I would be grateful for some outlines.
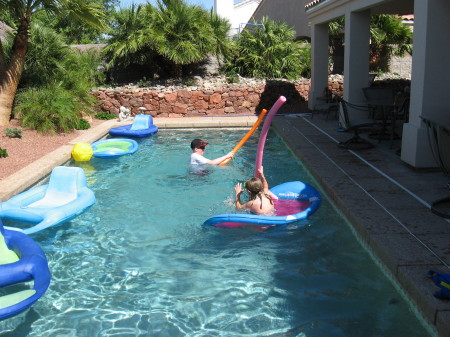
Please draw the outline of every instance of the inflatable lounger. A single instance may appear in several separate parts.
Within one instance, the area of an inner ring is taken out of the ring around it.
[[[93,156],[99,158],[114,158],[129,154],[135,153],[138,149],[138,144],[135,140],[123,138],[112,138],[98,141],[91,144],[93,151]]]
[[[8,292],[6,288],[1,292],[6,294],[0,297],[0,320],[13,316],[28,308],[40,298],[45,293],[49,286],[51,277],[46,257],[44,253],[37,243],[25,234],[19,231],[5,229],[0,219],[0,288],[27,282],[32,280],[34,284],[31,289],[25,289],[25,283],[23,290],[13,291]]]
[[[132,124],[117,127],[109,129],[109,134],[113,136],[126,137],[138,137],[136,138],[146,137],[154,134],[158,132],[158,127],[153,124],[153,119],[151,115],[140,114],[136,115]]]
[[[269,190],[278,199],[274,200],[277,212],[277,216],[258,215],[246,213],[234,213],[217,215],[210,218],[204,222],[204,225],[210,225],[218,227],[231,228],[246,225],[261,225],[268,226],[283,225],[306,218],[311,215],[319,208],[321,201],[321,197],[318,191],[311,185],[298,181],[284,183],[276,186]]]
[[[78,167],[74,167],[58,166],[53,169],[48,184],[42,185],[23,192],[0,204],[0,218],[8,219],[30,223],[37,223],[33,227],[23,230],[24,233],[29,234],[37,232],[48,227],[57,225],[70,220],[82,213],[95,203],[95,194],[87,187],[86,178],[83,169]]]
[[[435,271],[431,270],[427,273],[427,277],[432,279],[435,285],[436,285],[441,288],[435,292],[434,295],[437,298],[446,300],[450,300],[450,274],[439,273]]]

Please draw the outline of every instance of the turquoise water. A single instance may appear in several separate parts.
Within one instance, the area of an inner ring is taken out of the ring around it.
[[[208,140],[205,157],[215,158],[231,150],[247,130],[160,130],[155,136],[139,140],[140,148],[135,154],[110,160],[94,158],[88,163],[71,163],[84,168],[90,186],[96,194],[97,202],[91,209],[70,222],[54,228],[49,228],[32,236],[46,251],[53,278],[48,292],[29,310],[13,318],[0,322],[0,336],[37,336],[41,337],[148,336],[304,336],[313,337],[336,336],[430,336],[428,332],[399,293],[354,237],[347,222],[325,197],[319,210],[310,218],[284,227],[264,229],[256,228],[221,229],[201,226],[209,216],[225,212],[233,212],[234,184],[244,181],[253,174],[258,134],[249,140],[230,164],[212,168],[202,176],[189,171],[190,141],[197,137]],[[314,186],[318,185],[275,133],[270,132],[266,143],[263,166],[270,186],[293,180],[301,180]]]

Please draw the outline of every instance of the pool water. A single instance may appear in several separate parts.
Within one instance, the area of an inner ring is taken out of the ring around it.
[[[32,236],[46,252],[53,278],[49,290],[32,308],[17,316],[0,322],[0,336],[78,337],[111,336],[290,336],[322,337],[327,336],[431,336],[405,300],[356,239],[346,221],[325,196],[319,210],[309,218],[283,227],[265,228],[250,226],[231,229],[201,226],[206,219],[215,214],[233,212],[234,185],[252,176],[259,133],[254,135],[227,166],[210,167],[206,172],[192,172],[189,167],[190,141],[198,137],[208,140],[205,157],[213,159],[231,150],[247,130],[204,129],[200,130],[161,130],[154,136],[139,140],[139,149],[135,154],[113,159],[94,158],[88,162],[74,162],[70,165],[84,167],[90,187],[96,194],[97,202],[92,208],[68,223],[39,232]],[[270,187],[291,180],[301,180],[319,188],[317,184],[277,135],[271,131],[266,142],[263,165]]]

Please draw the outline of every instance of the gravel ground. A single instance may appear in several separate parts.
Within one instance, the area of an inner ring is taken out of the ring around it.
[[[19,125],[17,120],[12,120],[8,126],[0,126],[0,147],[7,150],[8,156],[0,158],[0,181],[30,164],[34,161],[51,152],[59,147],[68,143],[80,135],[90,130],[76,130],[69,133],[53,135],[43,135],[33,130],[25,130]],[[4,130],[8,128],[12,129],[16,128],[22,130],[22,138],[10,138],[5,135]],[[93,119],[90,123],[92,128],[98,125],[105,121],[101,120]]]

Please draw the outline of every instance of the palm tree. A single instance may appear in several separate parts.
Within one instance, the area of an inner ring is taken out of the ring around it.
[[[82,44],[101,43],[106,40],[104,33],[103,27],[95,27],[87,25],[82,22],[72,20],[69,13],[61,13],[61,15],[56,16],[51,13],[43,12],[39,12],[33,17],[39,21],[45,26],[51,28],[65,36],[66,42],[68,44]],[[95,3],[105,15],[105,19],[109,24],[116,6],[118,6],[120,2],[119,0],[88,0],[91,4]]]
[[[212,37],[214,41],[214,55],[216,56],[219,66],[221,63],[221,58],[224,57],[225,59],[230,56],[231,48],[231,42],[229,38],[229,33],[231,26],[228,20],[223,18],[218,15],[211,9],[209,21],[213,31]]]
[[[262,78],[281,78],[294,79],[299,78],[304,70],[304,62],[303,58],[305,54],[301,42],[294,41],[295,35],[295,31],[284,22],[278,22],[271,20],[267,17],[262,17],[262,26],[257,27],[253,30],[245,29],[235,41],[235,46],[234,55],[227,60],[226,70],[232,73],[237,73],[243,76]]]
[[[369,58],[371,71],[389,71],[388,61],[391,55],[402,56],[405,52],[412,53],[411,40],[412,42],[412,32],[407,26],[403,24],[401,19],[393,15],[386,15],[372,15],[370,29],[370,53]],[[330,50],[333,60],[333,73],[342,73],[343,68],[344,38],[344,18],[343,17],[329,23]]]
[[[411,40],[412,42],[412,32],[409,27],[403,24],[401,18],[391,15],[373,15],[371,18],[371,23],[370,34],[371,38],[370,49],[370,70],[375,71],[381,70],[384,71],[389,71],[389,60],[391,55],[400,56],[407,52],[412,54]]]
[[[209,53],[215,52],[214,48],[215,42],[213,38],[214,32],[210,24],[208,16],[208,12],[199,6],[186,4],[184,0],[157,0],[157,9],[154,13],[153,19],[150,27],[147,33],[149,40],[149,44],[153,45],[157,52],[159,54],[174,64],[175,74],[181,76],[182,66],[204,61],[208,57]]]
[[[145,65],[151,62],[151,57],[154,53],[149,45],[147,45],[148,41],[144,33],[151,21],[152,13],[155,9],[150,5],[136,5],[133,3],[130,7],[121,9],[114,13],[114,17],[108,45],[102,50],[108,63],[108,68],[117,67],[126,67],[132,64]]]
[[[82,0],[0,0],[0,12],[9,14],[16,24],[15,34],[11,51],[8,58],[0,40],[0,125],[7,125],[11,117],[13,104],[17,89],[24,67],[25,59],[28,49],[29,35],[31,24],[32,16],[39,11],[44,10],[54,14],[68,13],[74,20],[78,20],[94,26],[103,26],[103,16],[98,6],[89,4]]]
[[[157,0],[155,7],[148,3],[144,5],[135,5],[117,12],[108,45],[104,50],[109,67],[136,65],[151,67],[159,67],[158,71],[178,77],[183,75],[189,67],[205,61],[211,53],[217,56],[227,53],[230,48],[228,33],[230,26],[228,22],[196,5],[188,5],[184,0]]]
[[[70,51],[70,47],[64,42],[64,36],[55,32],[55,30],[47,26],[43,26],[38,22],[33,22],[31,26],[30,36],[27,55],[24,66],[24,70],[21,77],[19,85],[19,89],[39,86],[44,86],[54,79],[60,77],[60,63],[67,56]],[[9,40],[11,45],[13,40]]]

